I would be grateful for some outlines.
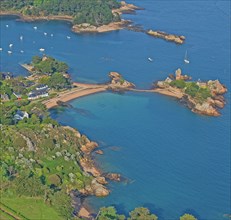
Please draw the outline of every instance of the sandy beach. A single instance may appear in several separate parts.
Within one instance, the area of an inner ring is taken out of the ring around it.
[[[84,87],[80,87],[74,88],[68,91],[61,93],[56,97],[50,99],[43,102],[47,108],[48,109],[58,106],[57,102],[59,101],[63,102],[67,102],[74,99],[85,96],[101,92],[106,91],[107,87],[106,85],[99,86],[95,85],[85,84],[85,86]]]

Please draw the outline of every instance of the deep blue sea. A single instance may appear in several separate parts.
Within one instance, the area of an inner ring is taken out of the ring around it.
[[[120,172],[129,182],[111,183],[108,186],[112,193],[106,198],[89,197],[86,201],[96,212],[100,206],[115,205],[121,213],[126,213],[138,206],[146,206],[159,216],[160,220],[176,219],[185,212],[191,213],[203,220],[226,220],[222,215],[231,213],[230,204],[230,93],[226,94],[227,104],[221,111],[222,115],[216,118],[197,115],[173,99],[157,94],[128,93],[118,94],[108,92],[85,97],[72,101],[73,109],[58,108],[51,111],[51,115],[60,122],[77,128],[91,139],[99,143],[104,155],[94,155],[99,166],[106,172]],[[184,45],[178,45],[154,38],[144,34],[125,30],[101,34],[88,34],[80,35],[70,32],[70,23],[57,21],[48,21],[28,23],[18,21],[13,17],[1,17],[0,22],[1,27],[0,54],[0,71],[12,71],[16,74],[27,74],[18,64],[30,61],[32,56],[41,54],[38,49],[45,48],[45,53],[68,63],[70,67],[70,72],[74,80],[97,83],[107,81],[107,75],[109,71],[118,71],[128,80],[133,82],[140,88],[149,88],[153,81],[162,79],[180,67],[185,74],[189,74],[196,80],[218,79],[230,89],[230,1],[175,1],[135,0],[130,2],[144,8],[135,15],[123,15],[146,29],[157,29],[186,36],[186,41]],[[183,61],[186,49],[191,64],[185,65]],[[12,49],[12,54],[8,56],[9,44],[13,44]],[[154,62],[148,62],[147,57],[153,58]],[[85,109],[84,113],[77,109]],[[22,34],[24,40],[19,40]],[[32,29],[37,25],[37,30]]]

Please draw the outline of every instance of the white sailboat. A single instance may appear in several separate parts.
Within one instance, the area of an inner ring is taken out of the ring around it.
[[[37,30],[37,27],[35,25],[33,28],[35,29],[33,30]]]
[[[13,44],[9,44],[9,47],[12,48]]]
[[[12,54],[12,51],[8,51],[8,54]]]
[[[23,36],[20,36],[20,40],[22,41],[23,40]]]
[[[186,51],[184,61],[186,64],[189,64],[190,62],[187,57],[187,49]]]
[[[4,48],[0,48],[0,51],[4,50],[2,49]]]
[[[72,37],[68,36],[67,35],[67,39],[70,39]]]

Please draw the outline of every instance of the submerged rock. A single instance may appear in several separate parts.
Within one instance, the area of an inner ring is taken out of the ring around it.
[[[98,150],[94,152],[97,154],[103,155],[105,153],[101,150]]]

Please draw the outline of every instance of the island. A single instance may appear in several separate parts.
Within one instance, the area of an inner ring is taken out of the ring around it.
[[[204,82],[200,80],[196,81],[191,81],[191,77],[186,75],[182,75],[181,69],[177,69],[175,72],[175,77],[172,73],[166,79],[162,81],[158,81],[154,83],[154,91],[158,93],[177,98],[182,102],[186,104],[188,108],[190,108],[193,112],[204,115],[213,116],[219,116],[220,114],[219,110],[225,106],[225,100],[223,94],[227,93],[227,88],[218,81],[220,80],[211,80]]]

